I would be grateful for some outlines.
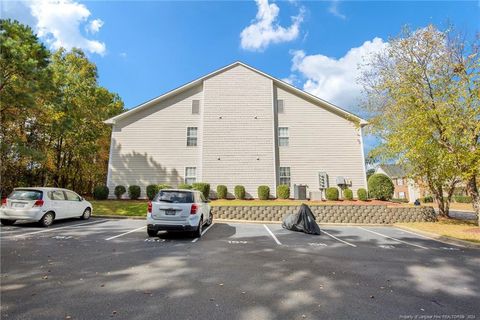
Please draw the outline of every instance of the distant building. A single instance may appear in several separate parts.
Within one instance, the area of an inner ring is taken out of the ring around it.
[[[387,175],[392,181],[395,187],[394,192],[394,198],[399,199],[406,199],[412,204],[417,198],[424,197],[426,193],[428,193],[426,189],[420,186],[413,179],[407,178],[407,175],[405,169],[399,165],[391,164],[384,164],[377,167],[374,173],[379,173]]]

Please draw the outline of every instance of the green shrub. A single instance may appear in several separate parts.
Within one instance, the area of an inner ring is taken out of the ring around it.
[[[270,190],[269,186],[264,185],[262,185],[257,188],[258,197],[261,200],[268,200],[270,197]]]
[[[115,187],[114,192],[115,195],[117,199],[121,199],[124,194],[126,193],[126,189],[125,186],[121,185],[119,185]]]
[[[240,185],[236,185],[234,189],[234,192],[236,199],[244,200],[246,194],[244,186]]]
[[[130,199],[135,200],[139,198],[141,194],[141,190],[139,186],[137,185],[132,185],[128,187],[128,191],[129,197]]]
[[[94,199],[99,200],[106,200],[108,197],[109,193],[109,189],[107,186],[101,185],[103,186],[99,186],[95,187],[93,193]]]
[[[368,188],[370,197],[378,200],[389,200],[393,197],[394,191],[394,187],[393,183],[389,177],[383,174],[373,174],[368,180]]]
[[[285,185],[278,185],[277,188],[277,197],[281,199],[289,199],[290,197],[290,189],[289,185],[287,185],[283,184]]]
[[[345,200],[353,200],[353,192],[352,190],[347,188],[343,191],[343,195]]]
[[[367,190],[363,188],[359,188],[357,191],[357,196],[359,200],[363,201],[367,201],[368,197],[368,195]]]
[[[218,185],[216,189],[217,193],[217,198],[220,199],[227,199],[228,191],[227,186],[223,185]]]
[[[392,198],[391,201],[397,203],[408,203],[408,199],[402,198]]]
[[[333,187],[330,187],[326,189],[326,199],[329,200],[338,200],[339,198],[339,192],[337,188]]]
[[[192,184],[192,188],[201,192],[203,192],[202,193],[206,199],[209,199],[210,188],[210,184],[206,183],[198,182],[200,183],[194,183]]]
[[[159,190],[158,185],[148,185],[146,188],[146,193],[149,200],[153,200],[154,196],[155,197]]]
[[[158,186],[157,184],[158,191],[165,189],[169,189],[173,188],[169,185],[165,184],[159,184]]]
[[[192,189],[192,185],[184,183],[180,183],[178,186],[179,189]]]
[[[424,198],[420,198],[420,201],[424,203],[433,203],[433,197],[431,196],[425,196]]]
[[[455,202],[460,203],[472,203],[472,197],[470,196],[460,196],[458,195],[453,197]]]

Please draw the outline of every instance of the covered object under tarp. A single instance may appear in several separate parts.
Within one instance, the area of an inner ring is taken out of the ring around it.
[[[307,233],[307,234],[320,235],[320,229],[310,208],[306,204],[302,204],[298,212],[291,214],[287,215],[283,220],[282,227],[289,230]]]

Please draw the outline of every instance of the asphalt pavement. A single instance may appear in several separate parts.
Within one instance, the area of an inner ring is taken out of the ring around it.
[[[88,221],[72,220],[58,222],[46,230],[30,222],[0,229],[1,255],[1,282],[0,319],[314,319],[480,319],[480,250],[441,242],[409,231],[387,226],[343,226],[321,225],[322,235],[314,236],[284,230],[279,224],[251,224],[216,222],[197,240],[185,234],[162,234],[158,237],[148,238],[143,220],[92,219]]]

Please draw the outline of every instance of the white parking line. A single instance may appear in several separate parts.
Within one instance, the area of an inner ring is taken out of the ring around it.
[[[353,247],[357,247],[356,245],[343,240],[329,233],[323,229],[321,229],[321,232],[323,232],[334,239],[335,239],[343,243]]]
[[[379,235],[380,236],[391,239],[398,242],[413,246],[424,249],[429,249],[429,248],[419,245],[411,243],[398,239],[382,234],[365,228],[358,226],[356,227],[359,228],[368,232]]]
[[[130,233],[135,232],[142,229],[146,228],[146,226],[142,226],[142,227],[128,231],[118,235],[110,237],[105,239],[107,241],[117,238]]]
[[[78,226],[81,226],[105,221],[107,220],[101,220],[99,221],[94,221],[72,225],[62,226],[64,227],[51,228],[43,229],[38,231],[21,234],[12,236],[13,238],[26,236],[29,235],[47,232],[53,231],[66,228],[74,228]]]
[[[268,232],[274,240],[278,245],[282,245],[282,244],[272,232],[264,223],[263,225],[264,227]]]
[[[427,239],[431,240],[444,244],[446,244],[463,248],[467,248],[465,246],[457,244],[445,242],[438,239],[437,239],[420,234],[410,231],[400,228],[394,228],[397,230],[411,234]]]
[[[212,224],[205,229],[203,231],[201,235],[203,236],[214,224],[213,222]],[[192,243],[196,242],[201,238],[199,238],[198,237],[194,239],[193,238]]]

